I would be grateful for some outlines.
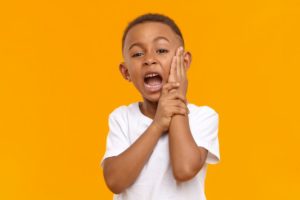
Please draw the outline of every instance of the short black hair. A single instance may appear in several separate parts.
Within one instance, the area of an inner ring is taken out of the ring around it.
[[[184,40],[181,32],[179,28],[173,20],[167,16],[162,14],[153,13],[149,13],[140,16],[136,18],[128,24],[123,34],[122,41],[122,49],[123,51],[125,39],[127,34],[130,29],[136,25],[146,22],[159,22],[167,25],[178,35],[182,42],[183,48],[184,46]]]

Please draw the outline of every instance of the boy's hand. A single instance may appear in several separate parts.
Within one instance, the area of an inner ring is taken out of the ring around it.
[[[186,72],[186,68],[184,64],[184,52],[183,47],[179,47],[177,50],[175,55],[172,60],[168,82],[178,82],[180,83],[180,87],[178,88],[178,92],[185,97],[187,92],[188,82]]]
[[[169,91],[173,89],[176,89],[180,87],[180,84],[175,82],[169,82],[171,83],[166,83],[163,87],[161,95],[158,104],[157,110],[154,119],[154,123],[164,132],[168,131],[171,119],[173,115],[178,114],[183,115],[187,115],[188,113],[188,109],[186,105],[186,101],[185,96],[184,96],[177,92],[176,91],[171,93]]]

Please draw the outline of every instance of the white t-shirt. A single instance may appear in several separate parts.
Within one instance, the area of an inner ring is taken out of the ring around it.
[[[207,106],[198,106],[188,103],[188,107],[190,111],[189,116],[190,130],[197,145],[203,147],[208,150],[208,154],[206,162],[196,176],[189,180],[184,182],[177,182],[173,175],[169,154],[168,134],[162,135],[149,158],[135,182],[123,192],[119,194],[114,194],[114,200],[206,200],[204,188],[205,178],[208,164],[217,164],[220,160],[218,133],[218,124],[219,120],[218,115],[213,109]],[[109,132],[107,136],[106,151],[101,161],[101,167],[105,158],[118,155],[128,148],[148,127],[151,123],[152,119],[144,115],[140,110],[138,101],[127,106],[121,106],[115,109],[109,116]]]

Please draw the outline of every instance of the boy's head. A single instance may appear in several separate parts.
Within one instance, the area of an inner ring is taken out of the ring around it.
[[[172,58],[175,56],[177,50],[180,46],[184,47],[184,40],[180,30],[173,20],[166,16],[159,14],[145,14],[135,19],[129,23],[124,32],[122,40],[122,50],[124,61],[120,64],[119,68],[124,78],[132,82],[141,94],[143,98],[152,102],[156,102],[159,100],[161,88],[168,80]],[[188,52],[184,52],[184,63],[187,69],[190,65],[191,59],[191,54]]]
[[[129,30],[136,25],[147,22],[157,22],[162,23],[170,27],[177,35],[181,41],[182,43],[183,48],[184,46],[184,40],[181,32],[179,28],[174,21],[170,18],[164,15],[158,14],[153,14],[149,13],[151,14],[145,14],[141,16],[138,17],[129,23],[125,30],[123,34],[122,41],[122,52],[124,49],[124,45],[125,39]]]

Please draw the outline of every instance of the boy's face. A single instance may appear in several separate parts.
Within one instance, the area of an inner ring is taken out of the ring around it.
[[[172,58],[175,56],[177,49],[183,45],[178,35],[174,33],[170,27],[162,23],[156,22],[146,22],[141,24],[136,25],[129,30],[125,39],[123,51],[124,62],[120,64],[120,70],[125,79],[132,81],[135,86],[144,98],[152,102],[157,102],[159,99],[162,87],[168,80]],[[189,52],[185,52],[184,61],[186,67],[189,67],[191,56]]]

